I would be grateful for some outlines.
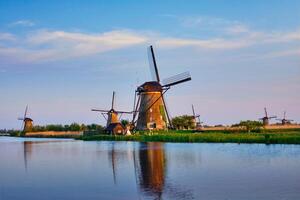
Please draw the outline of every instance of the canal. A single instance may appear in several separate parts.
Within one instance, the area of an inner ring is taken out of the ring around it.
[[[193,199],[216,200],[250,200],[254,199],[271,200],[300,200],[300,145],[229,144],[210,144],[200,143],[196,144],[119,142],[86,142],[68,139],[43,139],[0,137],[0,200],[19,200],[28,199],[32,200],[53,199],[73,200],[80,199],[103,199],[107,200],[122,199],[126,200],[143,199]]]

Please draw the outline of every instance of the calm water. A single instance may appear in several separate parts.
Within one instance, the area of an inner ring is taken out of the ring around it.
[[[292,145],[230,144],[188,144],[156,143],[112,142],[87,142],[70,140],[50,139],[28,139],[0,137],[0,200],[36,199],[40,200],[47,199],[51,200],[102,199],[171,199],[238,200],[251,199],[274,200],[279,199],[300,200],[300,146]]]

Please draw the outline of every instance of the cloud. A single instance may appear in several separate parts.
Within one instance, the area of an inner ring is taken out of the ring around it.
[[[0,41],[3,40],[9,41],[14,39],[14,43],[8,43],[0,44],[0,59],[9,60],[12,62],[43,62],[61,60],[79,57],[88,56],[138,45],[145,45],[152,43],[159,45],[162,48],[196,48],[210,51],[220,51],[242,49],[258,46],[269,46],[277,44],[297,44],[300,40],[300,29],[288,32],[268,32],[253,30],[247,26],[237,22],[232,22],[220,19],[210,19],[209,24],[221,23],[230,25],[221,31],[222,34],[218,36],[211,36],[207,38],[193,37],[166,37],[162,34],[158,32],[138,31],[126,29],[97,33],[70,32],[59,30],[37,30],[28,32],[26,35],[18,36],[8,33],[0,33]],[[293,48],[296,50],[290,49],[272,53],[273,49],[265,55],[274,56],[288,56],[298,54],[298,49]],[[203,19],[197,19],[196,21],[199,25]]]
[[[164,47],[173,48],[177,48],[186,46],[190,46],[207,49],[235,49],[244,47],[249,46],[251,42],[250,41],[242,40],[228,40],[220,38],[211,39],[207,40],[195,39],[191,39],[171,38],[164,38],[166,39],[162,39],[158,42],[160,46]]]
[[[31,27],[35,25],[35,23],[29,20],[20,20],[15,22],[14,22],[9,25],[12,26],[18,26]]]
[[[300,32],[299,30],[292,32],[277,32],[269,33],[256,31],[252,31],[247,28],[243,26],[237,26],[227,30],[234,35],[232,36],[228,36],[224,35],[224,37],[217,37],[209,39],[202,39],[176,38],[161,38],[158,42],[162,47],[177,48],[189,46],[207,49],[223,50],[232,49],[237,49],[244,48],[252,46],[266,44],[264,45],[271,44],[293,42],[300,41]]]
[[[263,55],[263,57],[268,58],[283,57],[287,56],[300,55],[300,48],[295,48],[297,49],[292,49],[279,51],[271,52],[267,54]]]
[[[144,43],[149,39],[141,34],[140,34],[127,30],[112,31],[99,34],[92,34],[71,32],[59,31],[39,30],[41,31],[32,32],[24,38],[19,38],[20,42],[18,46],[6,47],[0,47],[0,56],[15,57],[24,62],[28,62],[51,61],[71,58],[84,56],[111,51],[139,44]]]
[[[16,40],[15,36],[13,34],[7,33],[1,33],[0,31],[0,42],[1,40],[4,41],[12,41]]]

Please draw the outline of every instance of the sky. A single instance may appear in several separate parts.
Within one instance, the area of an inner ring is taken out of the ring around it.
[[[27,114],[39,125],[49,124],[90,123],[105,124],[105,120],[98,113],[90,112],[91,108],[110,109],[112,91],[116,91],[116,106],[118,110],[133,110],[134,92],[137,86],[151,79],[147,55],[147,47],[153,44],[160,76],[164,78],[186,71],[191,73],[192,81],[174,86],[166,94],[167,105],[172,117],[185,114],[192,114],[192,103],[204,123],[209,125],[237,123],[241,120],[256,120],[264,115],[263,107],[267,107],[269,114],[282,118],[283,112],[287,111],[287,117],[300,123],[300,0],[258,0],[233,1],[221,0],[181,1],[142,1],[101,1],[17,0],[0,0],[0,128],[20,128],[22,124],[17,118],[23,116],[26,105],[30,106]],[[131,119],[131,116],[122,116],[126,119]]]

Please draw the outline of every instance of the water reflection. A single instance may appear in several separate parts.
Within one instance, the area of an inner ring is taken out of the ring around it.
[[[23,150],[24,166],[26,172],[27,172],[28,160],[27,162],[28,158],[29,156],[30,158],[32,151],[32,143],[34,142],[28,141],[24,141],[23,144]]]
[[[161,198],[163,191],[165,182],[166,166],[167,160],[166,162],[165,152],[163,147],[163,143],[141,143],[139,150],[139,166],[135,168],[139,170],[137,172],[141,189],[143,191],[157,199]]]
[[[193,199],[193,195],[192,191],[187,189],[179,184],[175,184],[171,182],[167,182],[167,176],[168,162],[167,157],[165,151],[164,143],[155,142],[151,142],[147,143],[139,143],[138,157],[134,156],[135,169],[137,174],[139,183],[140,191],[152,199],[164,199],[165,196],[171,199]]]
[[[268,199],[276,200],[283,199],[300,199],[299,169],[300,165],[300,146],[294,145],[276,145],[270,146],[258,145],[214,144],[181,144],[159,143],[109,142],[88,142],[59,140],[51,141],[47,140],[19,139],[9,141],[0,138],[0,200],[42,199],[64,199],[68,200],[91,199],[173,199],[199,199],[214,200],[229,199],[233,200]]]

